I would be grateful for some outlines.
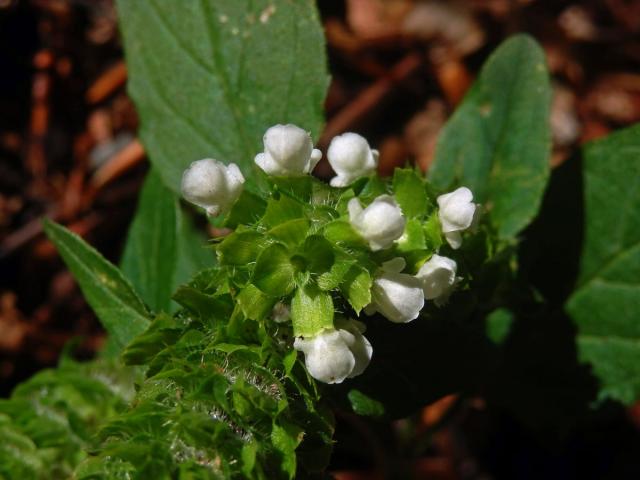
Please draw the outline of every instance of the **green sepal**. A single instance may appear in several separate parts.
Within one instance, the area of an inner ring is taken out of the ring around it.
[[[441,247],[443,243],[443,239],[442,228],[438,217],[438,213],[434,212],[426,221],[423,225],[425,244],[426,248],[433,251],[437,251]]]
[[[312,284],[297,289],[291,303],[291,317],[295,336],[311,337],[325,329],[329,329],[333,328],[333,324],[334,310],[333,301],[330,294],[321,290],[316,286]]]
[[[367,270],[357,265],[353,265],[346,274],[340,287],[342,293],[357,314],[367,305],[371,302],[371,296],[372,278]]]

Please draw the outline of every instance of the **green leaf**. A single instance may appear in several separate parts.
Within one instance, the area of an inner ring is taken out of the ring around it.
[[[314,274],[322,274],[329,271],[333,265],[335,257],[332,245],[323,237],[319,235],[312,235],[307,238],[302,248],[302,252],[307,260],[307,270]]]
[[[372,280],[368,271],[358,266],[354,265],[345,276],[341,287],[341,291],[357,314],[367,305],[371,302],[371,294]]]
[[[268,200],[266,211],[264,216],[261,221],[265,226],[272,228],[288,221],[299,219],[305,216],[304,213],[304,207],[302,203],[293,199],[286,195],[281,195],[278,197],[273,197]]]
[[[266,206],[265,200],[261,197],[245,189],[244,189],[239,198],[234,204],[226,218],[224,224],[226,227],[234,229],[241,224],[250,224],[254,223],[264,214]]]
[[[137,210],[128,232],[127,239],[121,263],[122,272],[131,282],[144,301],[155,311],[169,311],[177,261],[178,203],[174,194],[164,186],[158,174],[153,169],[147,176],[141,192]]]
[[[232,265],[245,266],[249,263],[255,261],[260,252],[265,246],[267,241],[262,234],[254,231],[236,231],[225,238],[217,248],[219,259],[221,265]]]
[[[309,285],[297,289],[291,304],[291,316],[295,336],[312,336],[326,328],[333,328],[334,307],[331,296],[327,293],[322,291],[313,285]]]
[[[211,246],[207,244],[207,240],[203,233],[195,228],[192,217],[178,210],[178,246],[176,270],[174,275],[173,292],[178,286],[187,282],[197,273],[205,269],[213,267],[216,263],[216,259]]]
[[[296,456],[295,451],[304,436],[304,431],[294,424],[281,422],[282,426],[274,422],[271,434],[271,440],[274,447],[282,453],[281,467],[283,471],[287,473],[290,478],[294,478],[296,473]]]
[[[268,296],[252,284],[249,284],[237,295],[236,300],[240,306],[245,316],[250,319],[259,320],[263,319],[268,314],[271,312],[276,301],[273,297]]]
[[[139,203],[128,233],[121,264],[121,269],[145,302],[155,311],[170,311],[174,305],[171,301],[171,295],[178,286],[188,280],[198,271],[213,265],[215,260],[210,248],[207,248],[205,238],[192,226],[190,217],[182,215],[176,195],[164,185],[156,171],[152,170],[147,177],[140,195]]]
[[[323,233],[326,239],[335,244],[363,249],[368,249],[368,243],[353,229],[348,221],[340,220],[336,220],[326,225]]]
[[[294,286],[294,279],[295,269],[290,259],[288,251],[284,245],[276,243],[263,250],[257,260],[254,272],[252,278],[252,283],[265,293],[274,297],[278,297],[286,295],[291,292]]]
[[[246,176],[251,176],[254,156],[262,150],[261,140],[266,130],[276,123],[294,123],[318,136],[322,123],[322,106],[328,82],[323,34],[314,3],[283,0],[207,0],[183,2],[168,0],[118,0],[119,23],[123,36],[129,76],[129,93],[136,103],[141,119],[141,138],[150,157],[168,186],[178,193],[182,173],[193,160],[209,157],[238,164]]]
[[[394,197],[400,206],[405,217],[409,218],[421,216],[426,214],[429,206],[429,201],[424,183],[421,175],[413,169],[404,169],[396,168],[393,177],[393,183]]]
[[[113,349],[119,351],[138,334],[144,330],[150,322],[146,307],[131,285],[117,268],[109,262],[98,252],[75,234],[58,224],[45,220],[44,229],[48,237],[56,246],[66,264],[73,274],[79,285],[87,301],[93,309],[104,327],[110,335]]]
[[[310,226],[309,225],[309,221],[305,218],[298,218],[293,220],[290,220],[275,227],[268,231],[268,235],[285,244],[291,247],[297,246],[304,241]]]
[[[585,183],[585,233],[578,286],[568,301],[566,309],[578,327],[578,344],[580,360],[590,363],[601,384],[600,398],[615,398],[630,405],[640,397],[640,324],[637,319],[640,308],[640,124],[588,145],[585,149],[584,173]]]
[[[504,308],[500,308],[490,313],[487,317],[485,329],[487,337],[495,344],[499,345],[504,343],[508,336],[515,318],[513,312]]]
[[[351,404],[351,406],[354,412],[360,415],[377,417],[384,415],[384,405],[380,402],[368,396],[356,389],[352,389],[348,392],[347,396]]]
[[[484,205],[491,213],[490,218],[502,238],[512,238],[528,225],[538,211],[549,174],[550,135],[549,118],[551,92],[544,52],[530,36],[518,35],[503,43],[491,56],[483,67],[479,77],[445,127],[438,141],[435,161],[429,172],[429,177],[435,185],[444,190],[466,185],[474,194],[474,200]]]
[[[345,276],[356,261],[344,255],[338,258],[329,271],[325,272],[318,276],[317,281],[318,286],[323,290],[328,291],[337,288],[342,282]]]

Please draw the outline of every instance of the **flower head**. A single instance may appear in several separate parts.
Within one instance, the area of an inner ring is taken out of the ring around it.
[[[313,148],[312,140],[310,134],[304,130],[292,124],[276,125],[268,129],[263,137],[264,151],[255,157],[255,163],[269,175],[282,176],[300,176],[310,173],[320,159],[322,154],[319,150]]]
[[[241,194],[243,186],[245,180],[238,166],[232,163],[227,166],[221,162],[213,159],[204,159],[193,162],[183,174],[181,186],[182,195],[188,201],[205,209],[208,215],[216,216],[229,210]]]
[[[352,199],[348,202],[349,219],[352,226],[369,244],[372,251],[375,251],[387,248],[396,240],[401,237],[404,231],[406,221],[400,208],[392,197],[388,195],[383,195],[378,197],[367,207],[363,209],[357,197]]]
[[[345,133],[334,138],[329,146],[327,153],[327,157],[330,164],[337,175],[330,182],[333,187],[343,187],[349,185],[358,178],[369,175],[375,171],[378,161],[378,151],[371,149],[366,139],[355,133]]]
[[[445,304],[461,278],[456,276],[457,266],[456,262],[452,259],[434,254],[420,269],[416,275],[416,278],[421,281],[425,299],[430,300],[434,300],[434,303],[438,306]]]
[[[476,218],[478,205],[472,202],[473,198],[472,192],[467,187],[461,187],[454,191],[437,197],[437,202],[439,206],[439,217],[445,237],[452,248],[456,249],[461,246],[462,240],[460,232],[469,228],[474,222]]]
[[[369,364],[372,354],[372,348],[370,343],[362,334],[364,330],[364,325],[354,320],[344,320],[336,322],[339,329],[326,329],[312,337],[303,338],[299,336],[294,342],[294,348],[305,353],[305,364],[310,375],[316,379],[325,383],[341,383],[347,378],[351,378],[362,373]]]
[[[371,314],[377,311],[394,323],[406,323],[416,319],[424,305],[424,295],[420,281],[415,277],[408,274],[399,273],[405,268],[404,258],[398,257],[382,264],[382,273],[374,279],[371,291],[372,301],[365,309],[366,314]]]

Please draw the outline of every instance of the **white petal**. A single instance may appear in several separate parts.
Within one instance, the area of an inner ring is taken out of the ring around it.
[[[369,364],[372,357],[373,349],[369,341],[362,334],[367,330],[363,322],[351,319],[336,318],[335,324],[338,330],[345,340],[354,356],[355,360],[355,365],[353,371],[349,374],[348,378],[352,378],[363,373]],[[344,332],[349,332],[351,336],[344,335]]]
[[[265,172],[270,175],[281,175],[282,170],[280,166],[274,161],[268,153],[260,153],[256,155],[254,162]]]
[[[402,236],[406,222],[404,217],[400,208],[392,197],[388,195],[383,195],[376,198],[366,209],[362,210],[358,200],[354,199],[350,200],[348,205],[350,221],[353,227],[364,239],[368,241],[371,249],[375,251],[390,247],[394,241]]]
[[[181,186],[182,194],[186,200],[205,209],[209,215],[214,216],[229,210],[241,193],[243,187],[244,179],[237,165],[232,164],[228,166],[214,159],[203,159],[193,162],[185,171],[182,178]]]
[[[455,261],[449,258],[434,254],[420,269],[415,277],[421,281],[425,299],[430,300],[436,300],[436,304],[441,299],[448,298],[455,286],[457,265]]]
[[[377,157],[370,148],[368,142],[361,136],[355,133],[345,133],[333,139],[327,151],[327,157],[330,164],[337,175],[343,181],[343,186],[351,183],[360,177],[370,175],[377,168]]]
[[[410,275],[398,273],[386,273],[375,279],[372,288],[372,302],[376,310],[386,317],[389,320],[396,323],[405,323],[413,320],[418,317],[420,311],[424,305],[424,295],[419,281],[414,277]]]
[[[460,232],[456,231],[451,231],[453,232],[445,232],[444,234],[445,238],[449,244],[453,249],[459,249],[462,243],[462,238]]]
[[[316,379],[325,383],[341,383],[351,374],[356,364],[356,360],[347,343],[355,343],[355,337],[349,332],[345,331],[339,332],[335,330],[325,330],[312,338],[306,339],[297,338],[294,342],[294,348],[303,351],[305,355],[305,364],[310,375]]]
[[[264,136],[264,153],[271,158],[271,162],[277,165],[276,168],[267,161],[259,160],[256,156],[256,163],[268,173],[272,175],[293,176],[303,175],[310,172],[321,157],[321,151],[313,149],[312,141],[309,133],[294,125],[289,124],[285,125],[276,125],[268,129]]]
[[[472,203],[473,195],[469,189],[465,187],[461,187],[453,192],[439,196],[437,200],[439,207],[439,216],[444,233],[463,230],[468,228],[473,221],[476,205]]]

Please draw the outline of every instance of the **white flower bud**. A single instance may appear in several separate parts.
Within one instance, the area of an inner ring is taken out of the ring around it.
[[[439,206],[439,217],[445,237],[452,248],[456,249],[461,246],[462,240],[460,232],[469,228],[473,223],[476,216],[476,212],[478,205],[472,202],[473,198],[472,192],[467,187],[461,187],[454,191],[441,195],[436,199]]]
[[[449,258],[434,254],[429,261],[428,261],[421,267],[416,276],[421,282],[425,299],[430,300],[434,300],[435,305],[440,306],[446,303],[449,297],[455,288],[456,284],[461,280],[461,277],[456,277],[457,265],[455,261]]]
[[[390,247],[394,241],[401,237],[404,231],[406,221],[400,208],[392,197],[388,195],[381,195],[374,200],[366,209],[363,209],[358,199],[354,198],[349,201],[348,206],[350,224],[369,244],[372,251],[376,251]]]
[[[238,166],[232,163],[227,166],[221,162],[213,159],[202,159],[192,163],[183,174],[181,186],[182,195],[187,201],[205,209],[208,215],[216,216],[229,210],[241,194],[243,186],[245,180]]]
[[[372,355],[372,348],[369,342],[362,334],[363,326],[360,322],[350,321],[344,321],[339,325],[345,328],[333,329],[326,329],[311,338],[305,338],[299,337],[294,340],[294,349],[304,352],[305,358],[305,364],[310,375],[316,379],[325,383],[341,383],[346,379],[360,374],[368,365]]]
[[[327,157],[330,164],[337,175],[330,182],[331,186],[338,187],[344,187],[350,184],[358,178],[369,175],[377,169],[379,151],[371,149],[366,139],[355,133],[345,133],[336,137],[332,140],[327,152]]]
[[[292,124],[276,125],[268,129],[263,138],[264,152],[259,154],[255,158],[255,163],[269,175],[280,176],[300,176],[311,172],[322,156],[321,152],[313,147],[311,136],[308,132]]]
[[[407,323],[417,318],[424,305],[424,294],[420,282],[416,277],[406,274],[400,273],[405,266],[404,258],[398,257],[382,264],[382,274],[374,279],[371,291],[372,302],[365,308],[365,312],[369,315],[377,311],[389,320],[395,323]]]

